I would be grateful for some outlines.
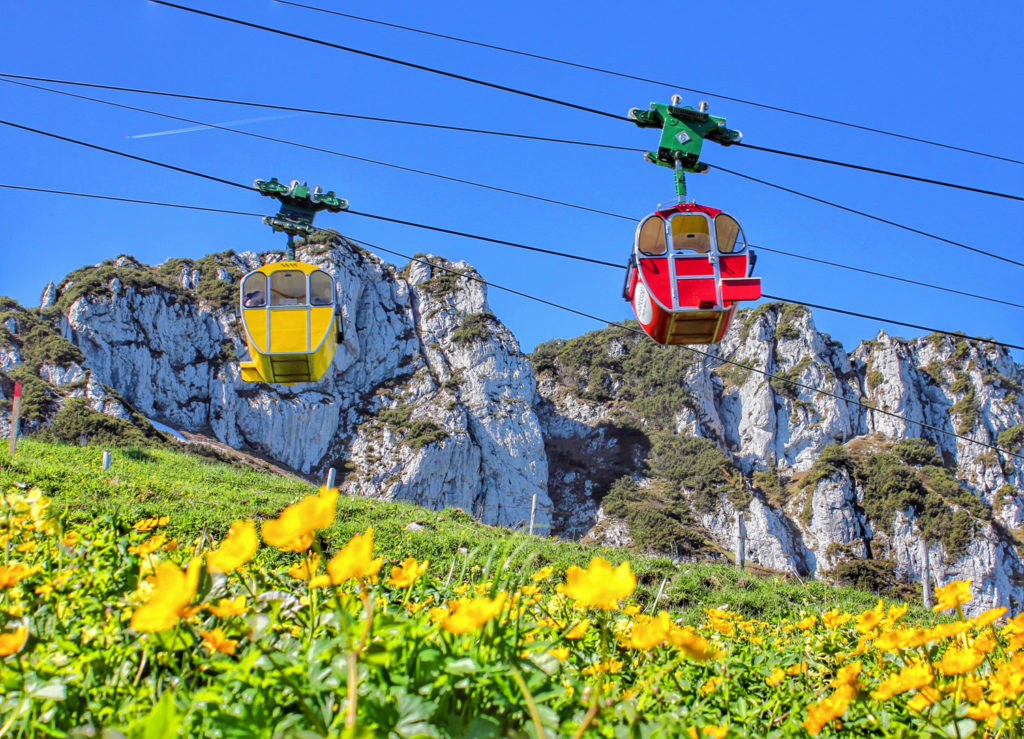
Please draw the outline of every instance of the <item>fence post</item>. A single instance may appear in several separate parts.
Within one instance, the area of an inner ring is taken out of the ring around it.
[[[745,547],[746,537],[743,513],[737,510],[736,519],[736,536],[737,540],[735,554],[736,566],[742,570],[745,565]]]
[[[109,451],[105,450],[102,453],[102,470],[106,471],[110,469],[111,463],[111,455]]]
[[[532,497],[531,509],[529,525],[529,534],[533,535],[534,531],[535,513],[536,506],[538,494],[534,493]]]
[[[22,399],[22,382],[15,382],[12,408],[10,437],[9,446],[9,453],[11,457],[14,457],[16,450]]]
[[[325,487],[329,489],[335,487],[336,473],[336,469],[332,467],[328,469]]]
[[[931,584],[931,579],[929,555],[928,548],[922,532],[919,542],[919,549],[922,562],[922,572],[921,577],[922,585],[923,605],[927,608],[933,607]]]

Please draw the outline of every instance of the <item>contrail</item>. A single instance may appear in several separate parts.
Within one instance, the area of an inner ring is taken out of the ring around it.
[[[203,130],[215,130],[212,126],[202,125],[168,130],[163,131],[126,136],[125,139],[137,139],[160,136],[192,132]],[[234,126],[243,124],[275,120],[295,117],[304,114],[298,113],[289,113],[285,114],[216,123],[215,126]]]

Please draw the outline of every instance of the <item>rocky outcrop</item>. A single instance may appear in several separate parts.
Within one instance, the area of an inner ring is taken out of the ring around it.
[[[320,382],[283,386],[242,383],[236,357],[246,354],[232,298],[239,276],[281,255],[226,254],[205,263],[180,260],[152,269],[125,257],[65,282],[53,302],[62,336],[80,350],[91,373],[148,418],[191,432],[205,431],[233,447],[250,450],[306,474],[320,477],[329,466],[346,471],[339,484],[349,494],[405,500],[434,507],[459,506],[488,523],[511,525],[528,523],[532,508],[537,531],[549,531],[552,511],[547,492],[547,460],[534,404],[536,391],[532,368],[508,330],[489,312],[484,285],[468,265],[431,257],[412,263],[402,274],[365,251],[340,239],[333,244],[311,243],[297,254],[332,275],[338,284],[345,335],[330,371]],[[65,376],[54,368],[43,373],[48,382],[65,382]],[[100,283],[91,290],[81,290],[83,280]]]
[[[331,274],[338,283],[345,337],[321,382],[286,386],[243,383],[237,364],[246,351],[234,309],[239,278],[279,254],[226,253],[150,267],[126,256],[78,271],[43,291],[41,313],[0,305],[0,393],[9,393],[14,375],[38,383],[39,424],[70,398],[85,398],[91,409],[137,423],[139,414],[188,432],[201,433],[317,479],[333,466],[347,494],[405,500],[437,508],[457,505],[487,523],[524,527],[533,515],[536,532],[671,554],[679,560],[736,551],[738,515],[742,515],[745,559],[763,567],[807,577],[856,578],[858,572],[918,583],[927,570],[936,584],[972,577],[976,609],[999,604],[1020,610],[1024,595],[1020,540],[1024,538],[1024,396],[1022,367],[1000,348],[945,335],[905,341],[882,332],[850,353],[816,329],[809,310],[772,303],[741,312],[725,341],[713,348],[659,347],[630,329],[614,328],[540,346],[529,359],[488,306],[485,286],[471,266],[427,255],[398,270],[342,238],[316,236],[298,255]],[[917,437],[922,445],[896,449],[896,442]],[[666,536],[678,534],[682,545],[664,548]],[[887,496],[906,504],[896,510],[883,504]],[[695,456],[678,465],[673,449]],[[618,489],[614,516],[605,498]],[[635,527],[658,526],[657,537]],[[871,465],[882,454],[889,466]]]
[[[568,533],[595,525],[595,513],[616,478],[648,467],[652,440],[667,434],[700,436],[714,440],[745,474],[748,491],[739,502],[722,492],[712,508],[695,500],[694,491],[677,487],[677,495],[688,499],[699,529],[725,551],[736,550],[736,514],[744,514],[746,560],[772,569],[817,577],[856,572],[858,561],[879,563],[880,569],[905,582],[919,582],[922,575],[905,521],[915,515],[911,509],[892,520],[873,520],[864,508],[865,484],[854,473],[870,455],[889,452],[895,440],[924,437],[941,455],[926,464],[944,464],[951,474],[941,490],[957,487],[984,505],[966,510],[959,499],[930,489],[928,475],[917,471],[930,515],[958,516],[957,523],[972,530],[970,544],[953,551],[936,539],[927,544],[935,565],[929,570],[936,585],[962,578],[974,579],[975,611],[998,603],[1019,610],[1024,602],[1024,570],[1021,565],[1022,458],[990,449],[978,441],[1016,453],[1024,444],[1024,410],[1021,369],[1002,348],[939,335],[908,341],[881,333],[848,355],[839,344],[816,331],[810,312],[800,307],[769,304],[741,313],[727,339],[704,356],[680,347],[670,365],[640,335],[614,328],[538,347],[533,358],[539,374],[540,412],[550,460],[549,492],[556,505],[556,522]],[[813,468],[826,446],[844,443],[855,462],[818,473]],[[770,472],[781,480],[771,497],[759,490],[757,480]],[[809,486],[800,484],[810,473],[815,481]]]

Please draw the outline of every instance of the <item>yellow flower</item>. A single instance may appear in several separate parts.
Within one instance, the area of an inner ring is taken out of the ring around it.
[[[262,528],[263,539],[266,543],[286,551],[304,552],[312,545],[314,531],[330,526],[334,522],[338,492],[336,488],[321,488],[317,494],[308,496],[297,503],[287,506],[278,518],[266,521]]]
[[[34,550],[37,546],[37,542],[33,541],[27,541],[18,545],[15,549],[17,552],[22,553]]]
[[[775,686],[781,683],[786,678],[786,671],[779,668],[774,668],[769,677],[764,680],[770,686]]]
[[[238,642],[226,637],[220,628],[216,628],[209,632],[201,630],[199,632],[203,639],[203,646],[213,652],[219,652],[227,654],[234,654]]]
[[[980,653],[971,648],[963,648],[951,647],[946,651],[937,667],[943,674],[949,676],[963,674],[973,671],[984,659],[984,653]]]
[[[728,733],[728,725],[727,723],[720,726],[707,725],[702,727],[702,732],[706,735],[711,737],[714,739],[724,739]]]
[[[198,585],[201,560],[195,557],[189,564],[187,572],[183,572],[177,565],[171,562],[161,562],[157,567],[151,580],[153,588],[146,603],[134,611],[131,620],[131,627],[137,631],[152,632],[164,631],[174,626],[180,618],[190,615],[189,603],[194,596]]]
[[[406,588],[411,586],[426,571],[429,564],[429,559],[420,564],[414,558],[409,557],[400,566],[392,567],[388,583],[397,588]]]
[[[635,604],[631,604],[626,606],[621,609],[623,614],[627,616],[633,616],[638,614],[641,610],[639,606]]]
[[[842,686],[826,698],[810,706],[808,710],[808,718],[801,725],[812,735],[817,735],[826,724],[844,714],[855,691],[849,686]]]
[[[700,687],[699,691],[702,696],[706,696],[715,691],[720,685],[722,681],[720,677],[713,677],[709,679]]]
[[[169,516],[154,516],[136,522],[132,527],[134,529],[141,532],[147,532],[159,527],[167,525],[169,522]]]
[[[862,633],[866,634],[876,628],[881,621],[884,615],[884,605],[883,601],[879,600],[875,608],[863,612],[856,617],[857,621],[857,629]]]
[[[933,677],[930,666],[926,663],[915,663],[903,668],[899,673],[890,677],[881,683],[878,689],[872,693],[872,697],[880,701],[888,700],[894,695],[912,690],[917,690],[931,684]]]
[[[822,620],[825,626],[831,629],[837,628],[845,624],[853,618],[851,614],[839,611],[837,608],[824,613],[822,616]]]
[[[151,537],[140,544],[128,547],[128,552],[144,556],[151,554],[159,549],[163,546],[166,539],[165,534],[158,534]]]
[[[650,650],[667,638],[669,619],[667,613],[663,612],[657,617],[641,616],[633,624],[628,639],[623,642],[623,646],[634,649],[643,650]]]
[[[955,608],[971,600],[970,586],[973,580],[964,580],[962,581],[956,581],[936,590],[935,595],[936,603],[932,610],[938,612],[950,609]]]
[[[800,629],[805,630],[809,630],[813,628],[817,623],[817,619],[815,615],[811,615],[807,617],[797,622],[796,622],[795,626]]]
[[[625,665],[622,661],[611,658],[607,659],[582,670],[583,674],[590,675],[606,672],[612,674],[617,673]]]
[[[383,564],[383,558],[372,559],[373,551],[373,530],[371,526],[364,534],[356,534],[327,564],[327,570],[332,584],[339,585],[351,579],[362,580],[376,575]]]
[[[219,601],[217,605],[206,606],[208,610],[215,616],[221,618],[225,618],[244,615],[247,610],[245,606],[245,595],[240,595],[233,599],[224,598]]]
[[[618,601],[632,594],[636,586],[636,580],[627,561],[614,568],[607,560],[595,556],[586,571],[574,565],[567,570],[567,583],[562,590],[581,607],[594,606],[603,610],[610,610],[617,607]]]
[[[830,686],[836,688],[847,686],[857,689],[858,685],[857,679],[862,669],[862,663],[859,661],[854,661],[846,664],[839,669],[835,678],[831,681]]]
[[[8,656],[15,653],[22,648],[27,639],[27,627],[21,626],[13,632],[0,632],[0,657]]]
[[[926,686],[921,688],[917,694],[906,704],[908,708],[916,712],[921,712],[940,698],[942,694],[937,690],[929,686]]]
[[[228,533],[219,548],[208,553],[206,558],[208,569],[212,572],[220,572],[225,573],[234,571],[249,561],[255,554],[259,546],[255,523],[251,520],[236,521],[232,524]]]
[[[547,652],[561,661],[563,661],[568,658],[570,651],[568,647],[562,647],[558,648],[551,648]]]
[[[581,639],[587,632],[591,621],[585,619],[574,624],[570,630],[566,633],[565,638],[574,640]]]
[[[15,585],[24,579],[39,571],[40,566],[28,566],[22,563],[15,563],[9,566],[4,566],[0,565],[0,588],[7,588]]]
[[[718,656],[715,650],[709,641],[695,632],[691,627],[680,627],[673,623],[668,630],[668,641],[675,647],[686,654],[689,658],[700,661],[704,661]]]
[[[463,598],[449,603],[449,614],[441,620],[441,626],[447,631],[454,634],[462,634],[477,629],[501,613],[507,595],[502,591],[496,598],[492,599],[486,597],[472,598]]]
[[[534,582],[538,582],[549,579],[553,573],[553,568],[549,566],[545,566],[532,575],[531,578]]]
[[[990,625],[1000,618],[1007,612],[1007,608],[1005,606],[987,610],[973,619],[974,625],[978,628],[983,628]]]
[[[315,574],[319,568],[320,558],[320,554],[315,554],[311,556],[303,558],[288,570],[288,574],[293,578],[300,580],[310,580]]]
[[[795,676],[800,674],[806,671],[807,667],[807,663],[804,660],[799,663],[791,666],[787,668],[786,673],[791,676]]]

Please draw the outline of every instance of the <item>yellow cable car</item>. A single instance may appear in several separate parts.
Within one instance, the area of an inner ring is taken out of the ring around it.
[[[338,308],[334,278],[316,266],[296,261],[283,261],[266,265],[245,275],[240,286],[240,310],[251,361],[241,361],[242,380],[249,382],[263,382],[289,385],[301,382],[314,382],[320,380],[331,365],[337,345],[342,339],[341,318]]]

